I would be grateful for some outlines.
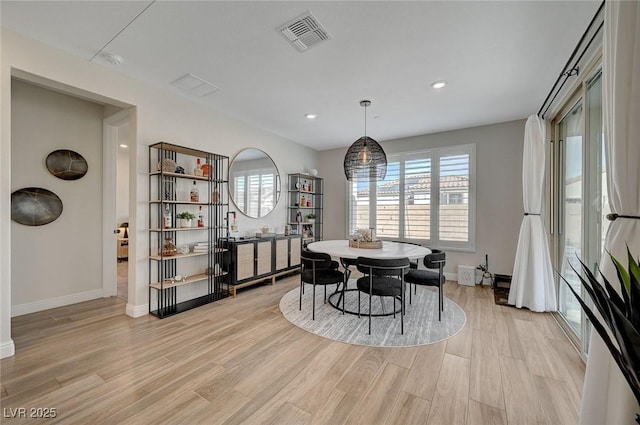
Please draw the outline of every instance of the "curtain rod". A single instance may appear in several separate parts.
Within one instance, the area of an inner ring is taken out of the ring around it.
[[[570,65],[596,21],[598,17],[601,13],[604,7],[606,0],[603,0],[600,6],[573,51],[562,71],[555,82],[540,108],[537,115],[544,119],[544,115],[548,110],[570,76],[577,75],[578,71],[577,65],[580,61],[603,26],[603,22],[601,22],[589,41],[576,61],[574,66],[569,68]],[[564,80],[549,103],[548,102],[563,76]],[[545,110],[545,105],[547,106]]]

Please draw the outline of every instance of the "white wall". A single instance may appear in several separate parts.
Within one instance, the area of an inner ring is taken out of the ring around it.
[[[476,143],[477,195],[476,253],[468,253],[447,251],[447,265],[445,270],[450,273],[457,273],[457,264],[476,266],[484,261],[484,255],[488,253],[490,272],[512,274],[513,265],[519,230],[523,215],[522,198],[522,157],[525,120],[511,122],[393,140],[380,143],[387,154],[423,149]],[[324,235],[326,239],[345,238],[347,230],[346,198],[347,190],[346,180],[343,169],[343,161],[347,148],[320,152],[319,174],[325,178],[325,186]]]
[[[102,281],[102,237],[100,232],[102,217],[102,121],[103,109],[100,105],[14,80],[12,87],[12,102],[11,191],[26,187],[40,187],[50,190],[59,196],[63,203],[63,212],[57,220],[44,226],[27,226],[11,221],[11,230],[12,304],[13,308],[12,315],[33,311],[29,304],[86,292],[99,291],[90,298],[101,295]],[[81,154],[88,163],[88,173],[78,180],[62,180],[49,173],[45,165],[47,154],[58,149],[71,149]]]
[[[132,79],[103,66],[49,47],[2,28],[1,39],[0,83],[1,129],[0,156],[0,197],[10,200],[11,186],[11,75],[31,76],[35,79],[46,79],[46,84],[51,84],[124,108],[134,105],[135,109],[130,150],[134,165],[130,177],[130,201],[135,213],[130,219],[129,267],[133,270],[128,283],[136,287],[130,295],[126,312],[135,316],[147,313],[148,238],[146,230],[148,223],[148,145],[160,140],[226,155],[232,157],[244,147],[256,147],[268,153],[274,160],[283,177],[289,173],[317,167],[317,152],[311,149],[232,119],[185,98]],[[13,354],[13,345],[10,335],[12,276],[21,271],[11,269],[11,246],[12,240],[9,203],[4,201],[0,208],[0,357]],[[282,198],[273,213],[261,220],[239,216],[240,231],[256,230],[266,224],[277,231],[282,231],[286,218],[286,201]]]

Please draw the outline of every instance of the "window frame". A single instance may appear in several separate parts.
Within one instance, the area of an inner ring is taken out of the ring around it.
[[[476,252],[476,213],[477,203],[476,190],[477,186],[476,167],[477,157],[475,143],[455,145],[436,148],[424,149],[388,154],[388,163],[400,162],[399,177],[399,182],[404,182],[407,158],[422,155],[426,158],[430,158],[431,178],[431,186],[429,195],[430,211],[430,239],[410,238],[405,238],[406,226],[403,214],[399,214],[399,237],[379,237],[384,240],[398,240],[418,243],[436,248],[462,252]],[[440,240],[439,234],[440,196],[440,160],[444,157],[469,154],[468,217],[468,241],[456,241]],[[347,209],[346,231],[348,235],[353,234],[353,208],[354,204],[353,193],[354,181],[347,181],[346,199]],[[376,226],[376,181],[369,181],[369,222]],[[400,209],[404,209],[406,200],[404,189],[404,183],[398,185],[399,191]]]

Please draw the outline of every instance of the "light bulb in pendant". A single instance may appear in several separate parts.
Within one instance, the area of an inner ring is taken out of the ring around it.
[[[358,161],[363,164],[368,164],[371,162],[372,158],[372,154],[369,148],[368,148],[366,144],[365,144],[362,149],[358,154]]]

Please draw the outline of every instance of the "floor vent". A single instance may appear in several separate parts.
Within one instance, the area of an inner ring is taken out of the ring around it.
[[[304,52],[313,47],[331,38],[327,31],[322,27],[314,16],[309,11],[277,28],[277,30],[300,52]]]

